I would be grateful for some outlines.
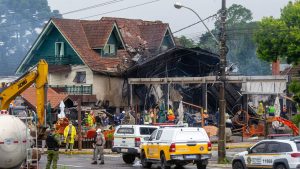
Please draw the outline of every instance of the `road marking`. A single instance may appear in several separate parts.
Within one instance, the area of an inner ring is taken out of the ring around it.
[[[56,164],[59,166],[68,167],[81,168],[86,168],[84,166],[80,166],[70,165],[60,164]]]

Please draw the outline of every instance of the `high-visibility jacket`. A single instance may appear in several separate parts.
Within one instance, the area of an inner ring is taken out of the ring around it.
[[[74,142],[76,134],[76,130],[74,126],[72,124],[70,139],[69,143],[72,144],[74,144]],[[64,130],[64,141],[66,144],[68,135],[69,131],[69,127],[70,128],[68,124]]]

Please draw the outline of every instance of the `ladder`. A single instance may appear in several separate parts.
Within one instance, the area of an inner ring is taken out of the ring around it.
[[[31,136],[29,130],[29,120],[33,121],[33,117],[19,117],[21,121],[22,119],[24,123],[25,121],[26,129],[26,146],[29,144],[30,147],[27,147],[26,150],[26,160],[25,167],[23,164],[23,168],[26,167],[26,169],[38,169],[39,167],[39,153],[37,139],[38,135],[37,133],[37,129],[35,130],[34,137]],[[35,150],[36,152],[35,157],[37,158],[32,158],[34,153]],[[31,144],[33,140],[34,142],[34,143],[31,148]],[[36,123],[32,125],[36,126]]]

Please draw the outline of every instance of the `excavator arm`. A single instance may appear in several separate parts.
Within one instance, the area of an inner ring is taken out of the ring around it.
[[[294,136],[298,136],[299,134],[299,130],[297,126],[292,122],[288,120],[281,117],[275,117],[275,120],[273,121],[278,121],[284,124],[289,127],[289,128],[293,130]]]
[[[38,62],[36,69],[33,69],[27,72],[7,87],[2,89],[0,92],[0,108],[1,110],[8,109],[10,104],[14,99],[28,88],[34,83],[35,83],[36,91],[37,112],[38,118],[38,124],[39,126],[43,126],[45,122],[45,111],[46,95],[46,91],[48,72],[48,65],[46,61],[42,60]]]

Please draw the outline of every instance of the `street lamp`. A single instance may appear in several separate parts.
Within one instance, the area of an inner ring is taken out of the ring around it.
[[[205,24],[199,15],[192,9],[188,7],[184,6],[178,2],[174,3],[174,7],[178,9],[182,8],[182,7],[190,10],[195,14],[196,14],[199,19],[213,38],[216,41],[220,48],[220,78],[221,84],[220,82],[219,97],[220,116],[219,119],[219,130],[218,134],[219,138],[218,143],[218,161],[219,163],[223,163],[227,161],[226,156],[226,151],[225,146],[226,142],[225,127],[226,127],[225,122],[226,102],[225,97],[225,91],[226,75],[225,71],[226,67],[226,56],[228,49],[227,51],[226,42],[226,34],[225,30],[226,26],[226,0],[222,0],[222,5],[221,12],[222,10],[221,18],[220,37],[220,41],[218,41]]]
[[[196,15],[205,27],[207,30],[211,35],[218,45],[220,45],[220,43],[217,39],[212,33],[202,19],[198,14],[199,13],[197,13],[192,9],[181,4],[182,3],[176,2],[175,1],[174,7],[177,9],[185,8],[191,11],[195,14],[196,14]]]

